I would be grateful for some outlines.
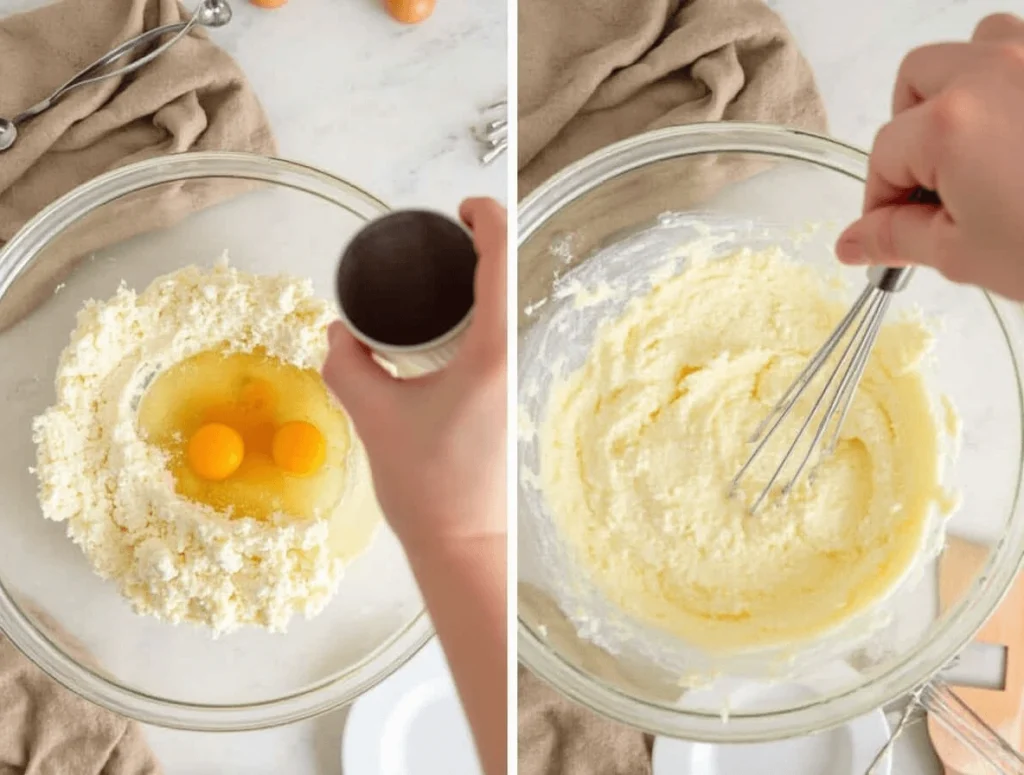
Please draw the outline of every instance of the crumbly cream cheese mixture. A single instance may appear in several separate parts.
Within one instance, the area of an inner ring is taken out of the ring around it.
[[[371,487],[357,440],[350,451],[350,481],[340,504],[367,511],[339,529],[338,513],[293,514],[273,513],[267,520],[226,513],[178,494],[165,452],[149,442],[137,426],[138,404],[149,382],[162,371],[197,354],[219,349],[232,352],[258,352],[303,369],[319,369],[326,352],[326,327],[333,317],[329,305],[314,296],[310,282],[284,276],[256,276],[228,267],[225,259],[211,269],[189,267],[157,279],[141,294],[122,286],[109,301],[87,303],[60,361],[56,377],[56,403],[34,421],[40,501],[45,518],[66,523],[68,535],[84,552],[96,573],[115,582],[136,610],[168,621],[204,624],[220,634],[248,624],[283,632],[292,614],[316,615],[336,590],[348,559],[345,532],[358,523],[364,548],[379,518],[374,498],[361,491]]]
[[[821,460],[812,484],[805,475],[782,503],[776,498],[752,515],[748,509],[782,456],[810,405],[799,405],[742,481],[741,491],[730,497],[729,484],[752,450],[748,442],[756,427],[846,311],[812,268],[793,263],[775,249],[695,262],[678,276],[656,280],[650,293],[632,300],[620,317],[602,323],[583,366],[555,379],[539,434],[542,490],[568,545],[605,595],[625,612],[704,648],[731,650],[793,643],[822,633],[880,600],[905,574],[919,551],[930,510],[946,501],[939,482],[940,424],[920,368],[933,338],[921,320],[905,316],[883,326],[834,454]]]

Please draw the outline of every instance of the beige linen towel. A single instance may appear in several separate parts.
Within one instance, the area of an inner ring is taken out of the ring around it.
[[[519,709],[518,772],[522,775],[647,775],[651,773],[651,738],[593,713],[566,699],[555,690],[521,666],[518,675]]]
[[[24,124],[13,147],[0,154],[0,247],[29,219],[52,201],[90,179],[122,165],[161,155],[200,150],[228,150],[272,154],[276,148],[265,114],[237,64],[201,30],[195,30],[136,73],[75,89],[53,108]],[[0,116],[11,117],[45,97],[89,63],[127,39],[149,29],[187,17],[175,0],[63,0],[35,11],[0,19]],[[0,303],[0,331],[11,325],[48,294],[73,265],[73,260],[97,249],[150,230],[169,226],[193,212],[230,196],[240,188],[224,180],[209,180],[160,187],[110,206],[76,234],[75,244],[48,251]]]
[[[4,637],[0,634],[0,775],[160,775],[162,770],[145,740],[139,725],[100,708],[68,691],[47,676],[27,659]],[[87,664],[96,664],[80,645],[65,633],[48,617],[29,609],[29,615],[36,619],[51,637],[58,638],[68,651]]]
[[[820,131],[825,129],[824,109],[809,67],[781,19],[758,0],[519,0],[519,197],[523,197],[551,175],[576,160],[611,143],[648,130],[695,122],[729,120],[772,123]]]
[[[519,0],[519,198],[567,165],[607,145],[645,131],[678,124],[725,120],[779,124],[822,132],[826,129],[824,109],[809,67],[780,18],[757,0]],[[561,696],[523,668],[519,675],[518,754],[520,775],[644,775],[650,772],[650,736],[593,714]],[[755,162],[711,157],[673,168],[644,181],[644,189],[668,189],[679,206],[704,201],[724,184],[759,171]],[[561,619],[539,592],[520,589],[520,603],[543,621],[550,634],[561,632],[561,648],[612,685],[623,680],[614,660],[554,627]],[[581,204],[574,224],[601,218],[603,235],[615,230],[607,221],[632,222],[622,203],[630,200],[621,192]],[[519,257],[520,296],[528,302],[549,292],[550,273],[528,253]],[[580,255],[587,253],[587,234],[579,233]],[[623,187],[640,185],[640,179],[622,180]],[[543,247],[547,239],[533,239]]]
[[[518,678],[518,762],[520,775],[650,775],[651,737],[597,715],[568,700],[524,667],[520,667]],[[518,587],[519,614],[541,631],[550,647],[586,672],[612,686],[628,691],[639,687],[652,699],[673,702],[681,692],[673,676],[637,670],[635,666],[625,665],[597,646],[580,637],[575,626],[562,612],[555,601],[541,589],[522,581]]]

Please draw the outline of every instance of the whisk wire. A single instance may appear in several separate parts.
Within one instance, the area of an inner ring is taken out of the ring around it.
[[[842,351],[838,362],[829,375],[822,390],[818,395],[800,426],[792,442],[787,449],[779,464],[751,507],[751,512],[755,512],[770,492],[772,487],[782,473],[811,423],[859,335],[867,320],[865,315],[858,323],[853,336]],[[828,347],[829,351],[823,358],[813,357],[812,362],[819,362],[819,369],[842,340],[845,333],[857,316],[853,315],[845,318],[836,331],[840,334],[834,341],[826,343],[822,350]],[[813,446],[824,430],[820,423],[814,438],[796,473],[782,489],[783,496],[788,494],[813,451]],[[789,405],[780,417],[773,430],[792,409],[810,382],[809,378],[792,397]],[[751,465],[758,452],[757,448],[747,462],[747,466]],[[761,448],[771,435],[770,431],[762,441]]]
[[[863,352],[870,352],[877,331],[875,314],[880,310],[884,294],[879,291],[870,297],[867,311],[860,321],[852,337],[844,350],[807,418],[797,438],[798,442],[804,429],[813,417],[836,377],[845,366],[845,370],[799,465],[787,484],[783,488],[783,495],[789,493],[806,466],[829,425],[852,381],[858,360]],[[864,338],[859,338],[861,331],[867,324],[867,331]],[[839,431],[838,427],[833,432],[837,438]],[[851,359],[847,365],[848,354]],[[813,478],[813,471],[809,476]]]
[[[813,378],[841,340],[845,332],[856,315],[860,306],[867,298],[872,290],[869,286],[864,290],[854,306],[846,314],[839,324],[774,406],[764,420],[759,424],[750,438],[749,443],[757,442],[770,424],[772,424],[766,435],[771,435]],[[784,413],[775,423],[771,422],[780,412]],[[737,481],[746,467],[736,477]],[[755,456],[759,448],[750,457]]]
[[[875,340],[876,340],[886,313],[891,302],[891,297],[888,293],[878,292],[881,300],[879,313],[873,321],[867,336],[856,354],[852,370],[847,375],[840,387],[842,398],[842,409],[837,422],[834,426],[829,440],[824,449],[824,456],[829,456],[834,452],[838,444],[841,429],[847,417],[853,402],[853,398],[862,378]]]
[[[731,482],[729,494],[736,494],[742,478],[792,411],[801,397],[837,350],[842,346],[837,360],[782,458],[749,510],[753,514],[767,497],[793,457],[812,422],[816,422],[816,428],[795,470],[781,490],[782,497],[788,495],[818,450],[818,457],[808,476],[812,483],[820,461],[836,450],[841,429],[850,411],[856,390],[863,377],[867,363],[894,293],[904,288],[913,269],[874,267],[867,272],[870,281],[830,335],[756,429],[749,442],[756,446]],[[827,443],[820,445],[828,433]]]
[[[765,420],[758,427],[751,440],[759,442],[732,481],[730,492],[735,492],[741,479],[767,444],[774,433],[790,413],[815,376],[843,340],[847,331],[858,317],[866,302],[870,303],[874,287],[868,286],[863,291],[857,301],[847,312],[832,333],[775,405]],[[838,363],[829,376],[824,388],[815,401],[779,464],[749,509],[751,513],[755,512],[768,495],[795,451],[827,393],[836,376],[868,318],[864,316],[860,320],[853,336],[844,349]],[[808,460],[827,423],[827,416],[824,424],[820,424],[805,456],[794,475],[782,489],[783,495],[787,495]],[[769,423],[770,427],[765,431],[763,427]]]

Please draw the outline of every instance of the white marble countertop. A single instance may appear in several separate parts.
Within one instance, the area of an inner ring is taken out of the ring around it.
[[[876,132],[890,115],[892,89],[900,61],[910,49],[927,43],[968,39],[978,21],[995,12],[1024,13],[1024,0],[864,0],[858,3],[816,2],[812,0],[767,0],[767,4],[784,18],[811,64],[826,105],[831,135],[868,149]]]

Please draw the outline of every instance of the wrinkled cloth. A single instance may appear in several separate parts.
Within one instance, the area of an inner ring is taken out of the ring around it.
[[[517,743],[518,772],[522,775],[650,775],[652,738],[640,731],[605,718],[567,699],[554,688],[521,665],[518,674]],[[541,589],[528,583],[520,583],[518,588],[519,614],[541,632],[549,646],[586,672],[612,686],[628,691],[639,686],[653,698],[670,702],[681,694],[677,686],[675,695],[667,695],[652,677],[627,672],[613,656],[578,635],[575,625],[567,618],[553,599]]]
[[[521,775],[650,775],[652,737],[598,715],[566,699],[553,688],[520,665],[518,680],[518,770]]]
[[[162,770],[145,740],[139,725],[101,708],[63,688],[23,656],[9,640],[0,633],[0,775],[161,775]],[[81,662],[94,666],[95,662],[78,643],[60,629],[49,617],[26,607],[27,614],[36,620],[51,638],[57,639],[66,650]]]
[[[15,145],[0,154],[0,247],[45,206],[88,180],[123,165],[163,155],[194,151],[228,150],[272,154],[276,146],[264,111],[237,64],[201,30],[194,30],[139,71],[75,89],[53,107],[21,125]],[[63,0],[40,9],[0,19],[0,115],[10,118],[40,101],[86,66],[122,42],[146,30],[188,17],[174,0]],[[83,255],[136,235],[175,224],[187,215],[236,194],[242,187],[236,182],[208,179],[161,186],[107,206],[71,239],[46,251],[0,301],[0,332],[11,325],[45,298]]]
[[[826,115],[809,66],[782,20],[759,0],[520,0],[518,71],[519,96],[518,161],[520,199],[561,168],[609,144],[646,131],[681,124],[725,120],[770,123],[824,132]]]

